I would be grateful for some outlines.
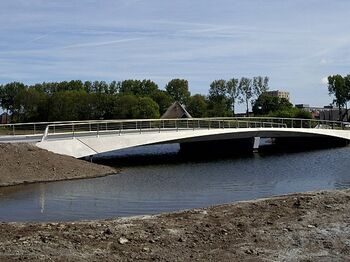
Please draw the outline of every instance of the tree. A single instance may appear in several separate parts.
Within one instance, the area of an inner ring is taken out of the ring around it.
[[[275,111],[288,109],[293,107],[293,105],[286,99],[268,95],[268,94],[264,93],[263,92],[253,104],[252,109],[254,115],[266,115],[270,113]]]
[[[0,104],[2,108],[8,112],[11,116],[11,123],[14,119],[15,121],[16,116],[19,112],[20,108],[20,104],[18,100],[18,95],[21,91],[26,89],[27,87],[22,83],[17,82],[13,82],[1,86],[0,89]]]
[[[209,101],[209,108],[208,112],[209,116],[211,116],[222,117],[231,115],[231,101],[228,96],[226,81],[222,79],[218,80],[216,80],[212,82],[210,86],[208,99]]]
[[[174,101],[173,102],[173,98],[165,91],[161,90],[157,90],[151,94],[151,98],[157,103],[159,107],[159,111],[160,115],[162,115]]]
[[[334,95],[335,99],[334,97],[333,103],[334,103],[338,106],[339,112],[339,121],[343,120],[342,119],[342,114],[341,110],[344,105],[346,105],[349,99],[349,92],[347,89],[346,82],[344,78],[340,75],[334,75],[328,77],[328,87],[329,95]]]
[[[269,78],[265,76],[266,77],[258,76],[253,78],[253,94],[258,98],[259,96],[267,91],[268,91],[269,87],[268,86]]]
[[[19,104],[15,106],[19,108],[16,121],[24,122],[47,121],[49,108],[49,98],[47,94],[36,89],[32,88],[29,88],[20,90],[16,97],[16,103]]]
[[[226,84],[226,89],[227,95],[229,99],[231,104],[232,116],[236,115],[235,114],[235,107],[236,99],[237,99],[239,94],[238,89],[238,84],[239,80],[234,78],[228,80]]]
[[[142,119],[155,119],[160,117],[159,111],[159,107],[157,103],[149,97],[140,97],[138,103],[138,107],[139,105],[138,111],[137,118]]]
[[[242,77],[239,83],[238,89],[239,91],[239,99],[241,103],[245,103],[246,105],[246,115],[249,116],[249,103],[251,99],[253,96],[252,84],[252,80],[248,78],[244,77]]]
[[[205,96],[199,94],[195,94],[195,95],[190,97],[187,108],[186,108],[191,115],[193,117],[198,118],[205,117],[207,116],[207,112],[208,104]]]
[[[166,86],[165,88],[167,93],[176,101],[177,101],[186,106],[190,97],[190,94],[188,85],[188,81],[184,79],[172,79]]]

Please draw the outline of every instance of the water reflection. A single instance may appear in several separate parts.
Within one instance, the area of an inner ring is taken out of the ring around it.
[[[160,162],[156,164],[126,167],[122,173],[115,175],[101,178],[25,185],[7,188],[0,188],[0,221],[21,221],[25,220],[38,221],[93,219],[156,213],[211,205],[295,192],[350,187],[350,148],[339,148],[326,150],[283,154],[255,154],[248,157],[219,159],[208,161]]]

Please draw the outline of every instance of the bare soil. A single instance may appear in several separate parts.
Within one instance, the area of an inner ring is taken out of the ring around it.
[[[73,179],[93,177],[116,173],[117,171],[110,167],[95,164],[85,161],[66,156],[55,154],[45,150],[38,148],[33,145],[22,143],[24,144],[0,144],[0,186],[6,186],[27,183]]]
[[[0,261],[106,261],[297,261],[350,261],[350,190],[295,194],[253,201],[244,202],[153,216],[126,218],[112,220],[59,223],[0,223]]]

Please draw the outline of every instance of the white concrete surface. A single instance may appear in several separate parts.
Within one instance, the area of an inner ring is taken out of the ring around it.
[[[76,138],[62,138],[54,140],[49,139],[35,144],[39,147],[57,153],[72,156],[78,158],[116,150],[145,145],[165,143],[171,143],[190,142],[229,139],[234,139],[254,137],[301,137],[324,136],[339,138],[350,140],[350,130],[319,129],[299,128],[227,128],[225,129],[207,129],[160,131],[162,132],[150,131],[142,133],[135,132],[135,133],[109,134],[97,136],[83,136]]]

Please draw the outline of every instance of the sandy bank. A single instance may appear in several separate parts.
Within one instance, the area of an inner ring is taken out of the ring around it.
[[[116,173],[116,170],[110,167],[95,164],[80,160],[67,156],[60,155],[52,153],[29,144],[0,144],[0,186],[5,186],[26,183],[72,179],[84,178],[102,176],[108,174]]]
[[[92,221],[69,223],[0,223],[0,261],[11,261],[22,260],[37,261],[41,259],[47,261],[160,261],[347,261],[350,256],[350,190],[288,195],[262,200],[252,201],[148,217],[141,217],[101,221]]]

